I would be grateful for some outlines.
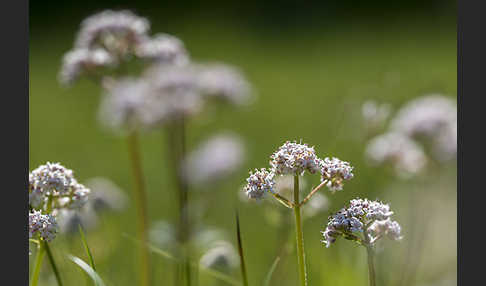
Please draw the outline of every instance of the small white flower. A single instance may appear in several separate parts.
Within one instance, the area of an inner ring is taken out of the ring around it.
[[[319,161],[319,166],[321,174],[321,182],[327,181],[327,187],[332,191],[338,191],[342,190],[343,186],[343,181],[352,179],[354,176],[352,172],[353,168],[348,162],[342,161],[334,157],[330,159],[326,157],[325,159]]]
[[[75,41],[75,47],[91,49],[96,48],[103,48],[114,55],[119,56],[124,56],[127,52],[131,52],[139,44],[146,40],[150,25],[149,21],[145,18],[136,15],[130,11],[126,10],[118,11],[106,10],[89,17],[82,21],[80,30]]]
[[[316,155],[313,147],[308,147],[307,144],[299,144],[295,142],[286,141],[271,157],[270,163],[276,175],[284,175],[288,174],[293,175],[302,175],[306,171],[312,174],[319,170],[319,160]]]
[[[137,56],[144,59],[153,60],[160,63],[169,64],[180,65],[184,65],[189,63],[189,57],[187,52],[182,41],[175,37],[167,34],[157,34],[151,38],[144,41],[139,45],[136,48],[135,52]]]
[[[38,234],[43,239],[48,242],[51,242],[56,236],[58,231],[58,227],[57,223],[55,219],[52,215],[48,214],[43,214],[39,211],[35,211],[29,212],[29,238],[35,237]]]
[[[343,208],[333,215],[329,217],[329,221],[326,228],[322,233],[324,237],[323,243],[328,247],[340,236],[353,240],[358,240],[362,239],[354,233],[364,233],[364,235],[370,237],[370,243],[372,244],[383,235],[387,235],[391,239],[396,240],[400,240],[400,226],[397,222],[389,220],[393,213],[388,205],[378,201],[371,201],[367,199],[362,199],[358,198],[350,201],[349,205]],[[366,243],[366,240],[361,240],[361,243]]]
[[[437,94],[432,94],[414,99],[401,108],[391,123],[391,129],[397,132],[403,133],[415,139],[426,139],[432,143],[434,155],[440,160],[445,160],[453,158],[456,154],[457,150],[457,107],[455,101],[450,98]]]
[[[247,179],[247,184],[244,190],[248,197],[252,199],[262,199],[267,192],[275,192],[274,189],[275,182],[274,178],[275,174],[271,172],[264,168],[259,169],[261,170],[255,169],[255,172],[250,172],[250,176]]]
[[[117,62],[115,58],[103,49],[96,49],[92,50],[81,48],[67,52],[64,56],[62,67],[59,76],[59,81],[63,84],[68,85],[74,82],[81,76],[86,74],[89,75],[97,76],[102,69],[116,66]]]
[[[396,133],[392,132],[377,136],[368,142],[365,153],[366,157],[370,160],[372,164],[381,164],[388,163],[393,166],[397,175],[404,177],[408,177],[416,174],[423,170],[427,162],[427,158],[421,146],[420,146],[408,137],[400,133]]]

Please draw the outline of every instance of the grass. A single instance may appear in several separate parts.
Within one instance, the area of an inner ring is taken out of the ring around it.
[[[250,285],[260,285],[275,259],[276,231],[263,218],[266,208],[284,206],[240,204],[237,193],[250,167],[267,165],[269,155],[286,140],[300,139],[316,147],[319,156],[335,155],[355,165],[355,178],[346,184],[345,190],[331,197],[331,211],[335,211],[351,198],[358,195],[389,200],[406,234],[408,212],[406,187],[394,181],[382,169],[369,169],[363,159],[363,146],[359,114],[361,101],[371,98],[392,103],[395,108],[408,99],[430,92],[439,92],[454,97],[456,93],[456,46],[454,25],[428,24],[424,26],[405,22],[400,25],[381,26],[343,27],[336,31],[326,28],[321,30],[264,37],[234,26],[197,25],[183,24],[153,29],[174,34],[182,39],[195,59],[224,61],[242,68],[260,95],[254,105],[242,110],[225,110],[207,113],[188,123],[187,140],[189,150],[214,132],[228,129],[239,133],[247,142],[247,159],[240,171],[208,194],[194,194],[194,196],[210,196],[213,205],[201,223],[222,228],[232,235],[234,229],[233,208],[239,203],[240,216],[252,231],[244,232],[245,257]],[[62,56],[71,46],[75,31],[42,31],[33,28],[30,48],[30,139],[30,170],[47,161],[58,161],[74,171],[80,181],[96,176],[104,176],[113,180],[132,196],[129,160],[124,139],[102,129],[96,119],[100,94],[96,86],[88,82],[81,82],[71,89],[61,89],[56,79]],[[97,229],[86,231],[99,275],[107,286],[137,285],[136,249],[133,244],[122,237],[122,233],[136,234],[135,207],[132,202],[124,212],[104,216]],[[306,256],[309,285],[367,285],[366,253],[345,243],[339,243],[327,250],[320,242],[320,233],[327,220],[327,214],[304,222]],[[164,219],[175,222],[177,217],[175,187],[170,177],[164,134],[155,132],[140,137],[148,198],[149,222]],[[426,244],[435,247],[424,247],[424,259],[418,273],[418,282],[440,281],[446,268],[455,275],[455,238],[441,239],[439,228],[434,228]],[[90,283],[73,263],[66,262],[65,253],[83,257],[83,246],[79,239],[59,236],[53,244],[54,254],[66,285],[86,285]],[[426,199],[444,201],[451,214],[437,215],[438,224],[455,225],[455,170],[444,174],[444,181],[452,183],[440,190],[425,187]],[[389,261],[400,256],[404,244],[396,246],[386,244],[386,252],[376,254],[377,284],[382,285],[400,273],[400,265]],[[168,285],[173,278],[170,265],[160,258],[153,257],[154,283]],[[297,285],[295,252],[278,263],[278,267],[286,267],[284,285]],[[39,285],[50,285],[45,278],[51,273],[47,270],[42,272]],[[318,180],[316,176],[308,179],[315,185]]]

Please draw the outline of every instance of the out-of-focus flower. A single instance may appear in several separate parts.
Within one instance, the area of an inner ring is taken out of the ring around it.
[[[90,190],[78,183],[76,179],[74,178],[72,170],[66,168],[60,164],[47,162],[45,165],[42,165],[32,171],[29,175],[29,204],[33,209],[54,212],[58,209],[64,208],[77,209],[81,208],[86,203]]]
[[[183,165],[184,176],[187,181],[194,185],[201,185],[216,181],[230,174],[240,166],[244,157],[244,146],[242,140],[234,134],[221,134],[211,138],[196,150],[189,154]]]
[[[59,76],[59,81],[63,84],[67,85],[71,84],[83,75],[96,76],[100,74],[103,69],[116,66],[117,62],[115,58],[103,49],[96,49],[92,50],[80,48],[68,52],[64,56],[61,70]]]
[[[398,223],[389,219],[393,214],[388,205],[378,201],[371,201],[367,199],[361,199],[357,198],[350,201],[349,206],[343,208],[333,215],[329,217],[329,221],[326,228],[322,233],[324,237],[323,241],[328,248],[339,236],[356,241],[362,244],[372,244],[384,234],[388,234],[388,237],[394,240],[401,239],[400,233],[401,229]],[[362,232],[365,237],[360,237]]]
[[[56,236],[58,232],[58,226],[56,220],[53,215],[47,214],[43,214],[39,211],[35,211],[29,212],[29,238],[34,238],[37,234],[43,239],[48,242],[51,242]]]
[[[255,172],[250,172],[250,176],[247,179],[247,184],[244,191],[250,199],[254,199],[258,200],[263,198],[267,192],[275,192],[274,188],[275,182],[274,178],[276,174],[264,168],[259,169],[261,170],[255,169]]]
[[[239,265],[238,255],[234,247],[229,242],[220,240],[215,242],[213,246],[201,257],[200,261],[200,265],[206,268],[210,268],[218,270],[227,273]]]
[[[412,139],[400,133],[385,133],[370,140],[366,148],[365,154],[372,164],[379,164],[388,163],[392,165],[398,175],[405,178],[418,173],[424,168],[427,162],[427,158],[421,146],[415,143]]]
[[[251,86],[246,80],[241,72],[235,68],[224,64],[208,64],[198,66],[199,72],[198,76],[199,84],[202,93],[208,96],[217,98],[235,105],[248,103],[251,98]]]
[[[136,55],[141,58],[154,61],[158,63],[178,65],[184,65],[189,63],[189,57],[183,42],[179,39],[171,35],[165,34],[158,34],[150,38],[145,40],[138,45],[135,50]]]
[[[56,216],[59,226],[60,232],[68,234],[79,234],[79,226],[81,226],[85,229],[92,229],[96,227],[98,223],[98,217],[88,204],[81,209],[77,210],[62,209],[57,212]]]
[[[321,182],[327,181],[326,186],[333,192],[342,190],[343,186],[343,181],[352,179],[354,175],[352,174],[353,168],[349,163],[334,157],[331,159],[327,158],[318,161],[321,174]]]
[[[273,154],[271,156],[270,164],[276,175],[303,175],[304,171],[308,171],[309,173],[313,174],[319,170],[319,160],[314,151],[314,147],[308,147],[307,144],[301,144],[294,142],[287,141]]]
[[[124,56],[129,53],[134,51],[135,47],[146,40],[150,25],[149,21],[145,18],[136,15],[130,11],[126,10],[118,11],[106,10],[93,15],[85,19],[81,24],[80,30],[76,38],[75,43],[75,48],[87,48],[85,49],[101,48],[105,49],[113,55],[120,56]]]
[[[107,94],[103,97],[100,107],[99,114],[100,121],[106,126],[115,129],[126,129],[131,130],[143,126],[143,111],[147,95],[150,91],[150,86],[144,79],[124,78],[113,83],[109,89]]]
[[[384,103],[380,104],[372,100],[367,100],[369,101],[364,102],[362,106],[362,116],[367,127],[374,130],[377,129],[382,128],[385,124],[391,113],[391,108],[390,104]]]
[[[85,181],[86,186],[88,186],[91,192],[88,203],[94,211],[99,213],[106,210],[122,210],[126,205],[128,200],[126,195],[115,183],[110,180],[106,178],[100,177],[95,177]]]
[[[457,147],[457,108],[455,103],[451,98],[436,94],[432,94],[412,100],[399,110],[397,114],[391,123],[391,129],[395,131],[403,133],[413,138],[419,139],[423,138],[431,141],[435,150],[434,153],[438,159],[449,159],[456,155]]]

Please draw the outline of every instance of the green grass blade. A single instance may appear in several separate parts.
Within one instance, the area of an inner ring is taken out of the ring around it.
[[[82,225],[78,225],[79,232],[81,237],[81,240],[83,244],[85,250],[89,259],[90,265],[93,270],[96,271],[95,263],[88,245],[84,232],[81,226]]]
[[[271,279],[274,272],[279,262],[280,258],[281,257],[276,257],[276,258],[268,272],[266,276],[264,281],[263,286],[269,286],[270,284]]]
[[[84,261],[78,257],[72,255],[68,255],[69,259],[75,263],[77,265],[92,279],[96,286],[106,286],[101,278],[93,268]]]
[[[58,269],[51,251],[49,246],[47,242],[41,242],[44,243],[44,244],[49,261],[55,276],[57,282],[59,286],[63,286],[63,284]]]
[[[241,283],[232,277],[228,275],[212,269],[201,266],[196,263],[191,263],[191,267],[198,269],[202,272],[214,277],[215,278],[227,283],[231,285],[241,286]],[[146,243],[150,251],[172,261],[180,263],[181,259],[174,256],[168,252],[161,249],[149,243]],[[122,234],[128,239],[135,243],[139,243],[141,242],[132,237],[127,234]]]
[[[238,251],[240,259],[240,264],[241,272],[243,280],[243,284],[244,286],[248,286],[248,280],[247,276],[246,267],[244,259],[244,253],[242,244],[240,227],[238,211],[236,210],[235,218],[236,220],[236,231],[238,246]]]

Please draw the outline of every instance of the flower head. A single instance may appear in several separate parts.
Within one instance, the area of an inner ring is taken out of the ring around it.
[[[457,151],[457,107],[455,102],[451,98],[436,94],[428,95],[412,100],[399,110],[397,114],[391,123],[391,129],[397,132],[401,132],[415,139],[424,139],[432,143],[434,155],[440,160],[446,160],[454,157]]]
[[[328,248],[339,236],[362,243],[372,244],[384,234],[390,238],[396,240],[401,239],[400,232],[400,227],[398,223],[389,219],[393,214],[388,205],[378,201],[371,201],[367,199],[361,199],[357,198],[350,201],[349,205],[343,208],[333,215],[329,217],[329,221],[326,228],[322,233],[324,237],[323,241]],[[364,234],[364,238],[360,236],[360,232]]]
[[[44,165],[42,165],[32,171],[29,175],[29,205],[36,210],[47,210],[54,211],[57,209],[63,208],[80,209],[86,202],[90,190],[77,182],[73,175],[73,171],[64,167],[61,164],[48,162]]]
[[[271,155],[271,159],[270,163],[276,175],[284,175],[288,174],[295,175],[302,175],[306,171],[312,174],[319,170],[319,160],[314,151],[314,147],[308,147],[307,144],[301,144],[294,142],[286,141],[275,153]]]
[[[101,48],[105,49],[114,56],[124,56],[128,53],[133,51],[135,47],[146,40],[150,25],[149,21],[145,18],[136,15],[130,11],[126,10],[118,11],[106,10],[93,15],[82,21],[80,30],[75,41],[75,47],[91,49],[96,48]]]
[[[156,62],[165,64],[184,65],[189,63],[189,57],[183,42],[179,39],[171,35],[165,34],[158,34],[140,43],[135,49],[135,54],[139,57],[143,59],[152,60]]]
[[[421,146],[408,137],[400,133],[396,133],[387,133],[378,136],[369,141],[365,152],[368,159],[374,164],[381,164],[388,163],[392,165],[399,176],[406,177],[419,173],[426,166],[427,158]]]
[[[71,84],[81,76],[86,74],[96,76],[102,69],[116,66],[117,62],[115,58],[109,53],[106,50],[97,48],[92,50],[83,48],[79,48],[68,52],[64,55],[62,67],[59,76],[59,81],[63,84],[67,85]]]
[[[41,238],[48,242],[52,241],[56,236],[58,232],[58,227],[57,223],[55,219],[52,215],[48,214],[43,214],[39,211],[35,211],[29,212],[29,238],[33,238],[38,234]]]
[[[250,199],[262,199],[267,192],[274,192],[274,188],[275,182],[274,178],[275,174],[262,167],[259,171],[257,168],[254,172],[250,172],[250,176],[247,179],[247,184],[244,189],[244,191]]]
[[[330,159],[326,157],[325,159],[319,161],[319,166],[321,174],[321,182],[327,181],[327,187],[332,191],[338,191],[342,190],[343,186],[343,181],[352,179],[354,175],[352,174],[353,168],[349,163],[334,157]]]

